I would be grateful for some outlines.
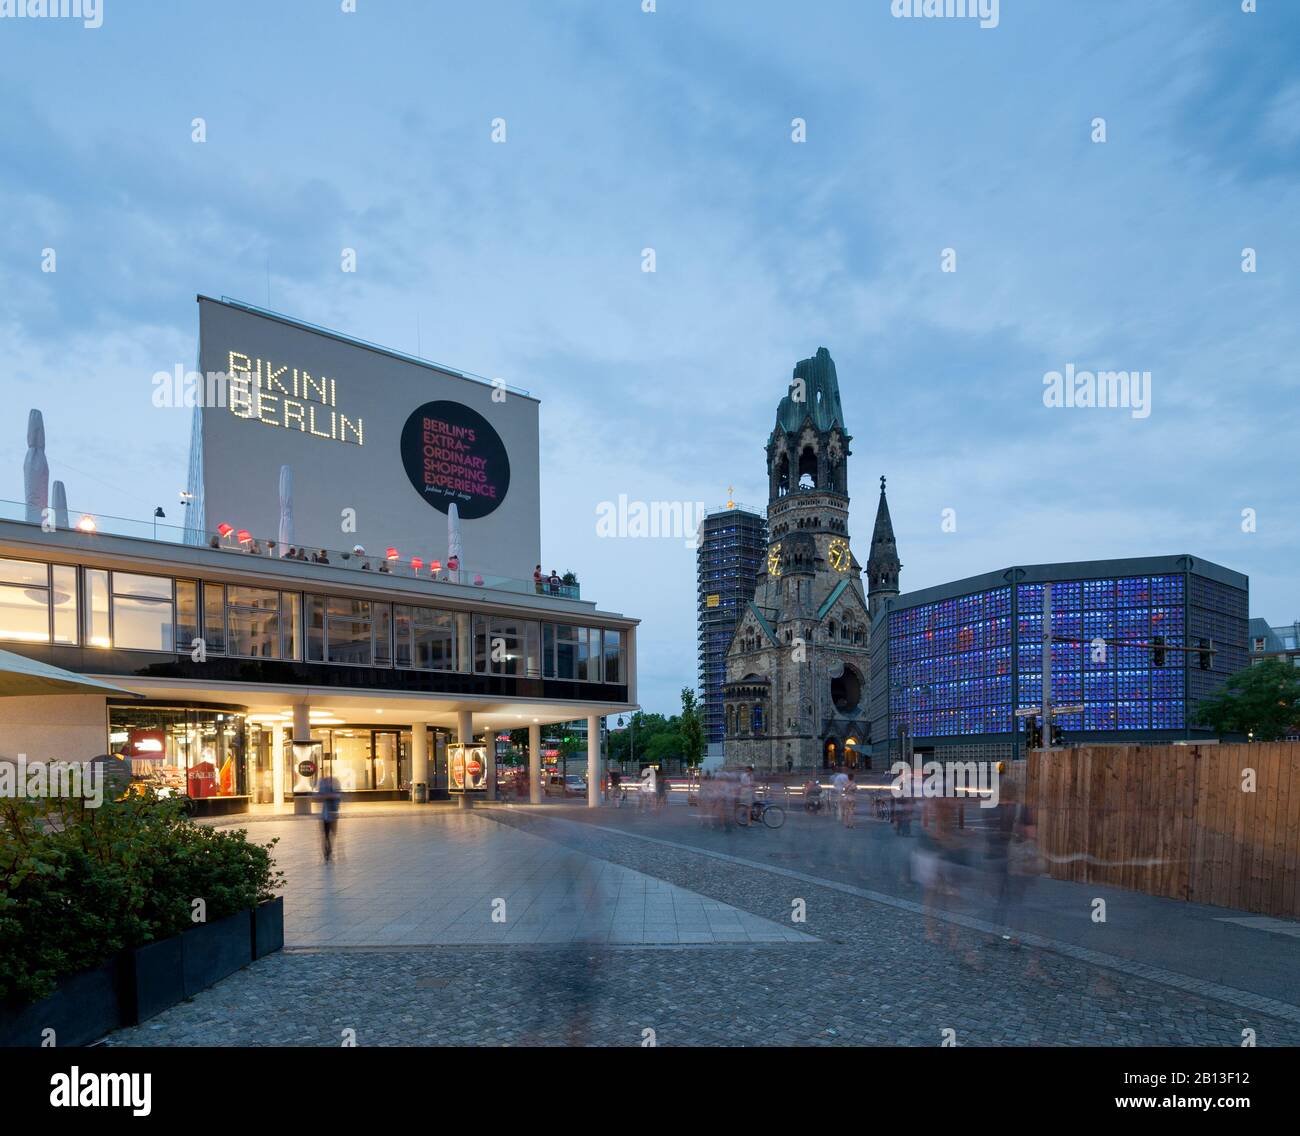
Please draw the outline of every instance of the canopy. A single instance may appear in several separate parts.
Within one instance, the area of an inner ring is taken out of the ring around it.
[[[46,664],[15,653],[0,650],[0,697],[7,696],[53,695],[70,693],[101,692],[137,696],[134,692],[82,675]]]

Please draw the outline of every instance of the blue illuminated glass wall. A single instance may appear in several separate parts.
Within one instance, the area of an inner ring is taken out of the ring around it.
[[[1093,579],[1052,584],[1053,634],[1083,642],[1056,642],[1052,651],[1052,702],[1057,705],[1083,704],[1083,712],[1056,716],[1057,725],[1066,731],[1178,730],[1184,728],[1185,662],[1183,651],[1167,651],[1163,667],[1153,666],[1152,642],[1160,635],[1170,647],[1185,645],[1185,582],[1182,574]],[[1019,708],[1042,704],[1042,624],[1043,584],[1017,585],[1017,649]]]
[[[895,730],[903,720],[912,736],[945,736],[1010,732],[1013,728],[1013,662],[1012,589],[1008,586],[901,610],[890,615],[890,707]]]
[[[1013,710],[1042,703],[1042,583],[1005,586],[896,611],[889,615],[890,709],[894,732],[903,721],[914,738],[1011,733],[1019,728]],[[1168,651],[1163,667],[1154,667],[1151,643],[1161,635],[1170,647],[1185,645],[1185,575],[1176,573],[1056,582],[1052,586],[1054,634],[1076,641],[1053,644],[1052,694],[1055,705],[1082,704],[1082,712],[1057,717],[1062,730],[1109,731],[1182,730],[1185,725],[1185,661],[1182,651]]]

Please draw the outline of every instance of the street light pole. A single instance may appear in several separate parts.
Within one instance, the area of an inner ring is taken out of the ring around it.
[[[1042,643],[1042,694],[1041,699],[1043,734],[1043,740],[1046,747],[1051,748],[1053,743],[1052,733],[1051,682],[1052,611],[1051,600],[1051,582],[1045,582],[1043,588]]]

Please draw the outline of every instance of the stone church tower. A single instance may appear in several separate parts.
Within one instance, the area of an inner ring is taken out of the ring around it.
[[[851,547],[847,469],[851,438],[845,427],[835,366],[825,347],[796,365],[789,393],[781,400],[766,451],[769,486],[767,563],[757,580],[754,598],[742,613],[728,653],[724,702],[726,720],[724,750],[727,767],[754,766],[757,771],[815,770],[841,764],[863,767],[860,751],[869,744],[868,701],[870,617],[886,596],[898,594],[900,569],[884,489],[884,478],[867,567],[870,594],[864,592],[861,566]]]

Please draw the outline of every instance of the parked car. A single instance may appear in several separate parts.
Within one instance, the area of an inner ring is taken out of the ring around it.
[[[587,780],[579,775],[564,775],[554,774],[549,777],[544,787],[545,794],[549,796],[574,796],[587,797]]]

